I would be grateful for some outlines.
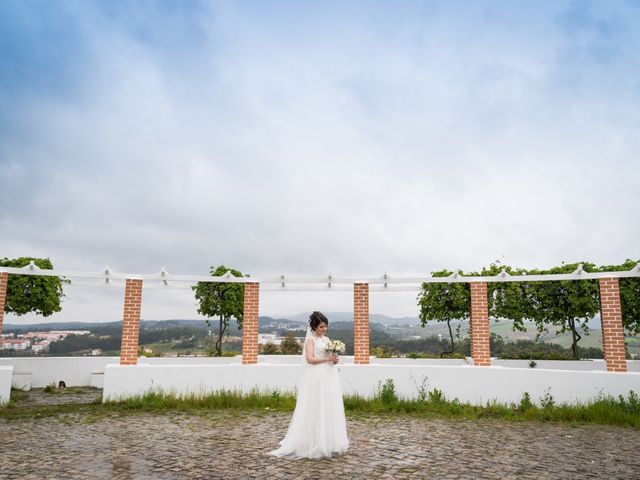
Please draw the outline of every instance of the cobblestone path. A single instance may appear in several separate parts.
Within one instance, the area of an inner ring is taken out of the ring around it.
[[[265,455],[285,435],[291,412],[210,410],[186,412],[171,411],[158,413],[113,411],[96,413],[88,406],[76,412],[41,417],[29,416],[8,418],[0,413],[0,479],[231,479],[254,478],[295,479],[410,479],[423,478],[448,479],[640,479],[640,457],[637,453],[640,433],[635,429],[590,425],[576,426],[536,423],[426,419],[405,416],[347,416],[350,450],[345,454],[322,460],[285,460]]]

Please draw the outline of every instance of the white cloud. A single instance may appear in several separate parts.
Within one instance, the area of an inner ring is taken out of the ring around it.
[[[637,211],[639,99],[637,50],[640,28],[624,20],[638,13],[594,12],[621,28],[594,26],[555,1],[546,7],[521,11],[494,4],[461,14],[442,7],[388,11],[349,6],[339,13],[318,7],[311,14],[291,7],[295,22],[278,15],[217,6],[172,20],[142,7],[127,20],[88,7],[73,13],[92,55],[74,77],[78,85],[72,95],[38,95],[38,101],[14,100],[11,133],[0,131],[1,228],[0,247],[3,256],[48,255],[59,268],[95,270],[109,264],[121,271],[156,272],[163,266],[175,273],[206,273],[210,265],[224,263],[256,276],[333,274],[346,276],[419,275],[443,268],[478,269],[496,259],[519,266],[544,267],[578,259],[604,263],[639,257]],[[273,315],[326,306],[332,310],[349,308],[351,297],[271,293],[262,304]],[[149,318],[189,312],[191,301],[170,296],[144,306]],[[398,294],[397,300],[378,300],[382,313],[408,315],[416,312],[414,296]],[[68,301],[69,317],[92,313],[80,292]],[[171,42],[162,39],[161,28],[170,30]],[[119,309],[103,306],[114,317]]]

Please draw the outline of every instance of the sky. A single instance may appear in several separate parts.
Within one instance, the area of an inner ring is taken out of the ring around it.
[[[256,277],[333,275],[347,277],[424,276],[441,269],[478,270],[494,261],[525,268],[545,268],[579,260],[609,265],[640,256],[640,161],[640,1],[447,1],[357,2],[39,1],[3,0],[0,9],[0,257],[48,257],[58,269],[97,271],[108,265],[119,272],[205,274],[220,263]],[[62,312],[47,319],[55,321],[119,320],[122,315],[122,289],[74,285],[66,287]],[[351,293],[262,293],[260,314],[282,316],[315,310],[351,311]],[[147,319],[197,318],[194,296],[188,290],[144,291],[142,316]],[[378,293],[371,297],[371,311],[392,316],[417,316],[416,293]],[[40,318],[7,316],[6,322],[42,322]]]

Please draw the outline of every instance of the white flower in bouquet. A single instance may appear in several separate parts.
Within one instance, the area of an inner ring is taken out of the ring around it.
[[[342,341],[336,340],[333,340],[329,341],[326,348],[327,352],[334,354],[341,354],[345,352],[345,345]]]

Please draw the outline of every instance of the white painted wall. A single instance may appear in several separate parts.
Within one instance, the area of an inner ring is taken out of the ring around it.
[[[21,389],[42,388],[53,383],[57,385],[62,380],[68,386],[91,386],[102,387],[102,375],[107,364],[119,364],[119,357],[2,357],[0,361],[0,365],[13,365],[13,386]],[[232,357],[180,357],[176,358],[154,357],[142,357],[138,360],[140,364],[159,365],[241,365],[241,356]],[[461,366],[470,365],[471,359],[379,359],[371,357],[372,365],[445,366]],[[535,370],[563,370],[606,371],[606,366],[603,360],[569,361],[541,361]],[[300,355],[258,355],[258,365],[299,365]],[[510,368],[531,370],[527,360],[492,360],[492,365]],[[640,361],[627,361],[629,372],[640,372]],[[342,356],[340,365],[353,365],[353,356]]]
[[[0,366],[0,405],[4,405],[9,401],[10,397],[11,388],[12,380],[12,374],[13,366]]]
[[[57,386],[59,381],[64,381],[67,387],[76,386],[87,386],[91,384],[91,372],[98,371],[103,372],[106,363],[119,363],[119,357],[17,357],[0,359],[0,365],[12,365],[14,372],[14,381],[16,388],[28,389],[24,383],[25,379],[30,375],[30,383],[29,387],[42,388],[53,383]]]
[[[619,373],[491,367],[421,365],[378,365],[339,365],[343,394],[355,393],[371,398],[379,384],[389,378],[393,379],[396,391],[400,395],[407,398],[417,398],[418,386],[425,380],[429,389],[438,388],[450,399],[457,398],[465,403],[482,404],[494,400],[504,403],[519,402],[524,391],[529,392],[533,401],[538,402],[548,391],[557,402],[572,403],[596,398],[599,394],[626,395],[631,389],[640,392],[640,373]],[[142,365],[135,366],[108,365],[105,370],[103,398],[107,400],[119,400],[153,391],[186,395],[191,394],[200,395],[223,389],[247,392],[254,388],[264,391],[280,390],[294,392],[301,373],[300,367],[296,365]]]

